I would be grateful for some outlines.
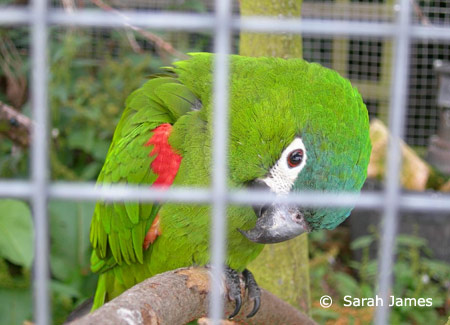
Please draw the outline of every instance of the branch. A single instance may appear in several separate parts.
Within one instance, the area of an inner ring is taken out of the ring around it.
[[[23,147],[29,146],[30,142],[30,135],[31,131],[32,123],[31,119],[9,106],[0,101],[0,133],[5,135],[13,141]]]
[[[122,18],[124,25],[129,28],[135,31],[155,44],[157,47],[162,49],[168,53],[178,58],[183,59],[187,59],[190,57],[177,50],[169,43],[164,40],[160,37],[155,34],[143,29],[133,25],[129,21],[131,20],[127,16],[112,7],[101,0],[91,0],[92,3],[103,10],[111,12]]]
[[[413,6],[415,14],[416,14],[420,21],[421,25],[428,26],[432,25],[431,24],[428,18],[423,12],[421,8],[416,2],[415,0],[410,0]]]
[[[26,101],[27,95],[27,81],[23,67],[24,65],[22,61],[21,56],[13,41],[4,34],[0,43],[0,67],[6,79],[6,96],[13,105],[20,107]]]
[[[184,268],[157,275],[138,284],[92,313],[70,323],[71,325],[104,324],[183,324],[205,316],[208,310],[209,282],[210,276],[207,268]],[[240,313],[234,320],[241,324],[316,324],[316,323],[296,309],[267,291],[262,290],[261,303],[261,308],[253,318],[247,319],[246,315],[251,311],[253,304],[245,294],[243,305]],[[229,315],[234,308],[234,304],[225,298],[225,314]],[[241,291],[245,291],[244,285],[241,280]]]

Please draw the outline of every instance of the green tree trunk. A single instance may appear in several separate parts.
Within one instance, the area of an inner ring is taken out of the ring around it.
[[[254,274],[259,284],[263,287],[306,313],[310,311],[310,287],[309,278],[308,243],[307,235],[305,234],[289,241],[266,246],[260,256],[248,267]],[[267,56],[287,58],[302,58],[302,39],[300,34],[268,34],[243,32],[240,36],[240,54],[247,56]],[[281,18],[291,18],[300,17],[302,0],[240,0],[241,16],[275,16]]]
[[[300,34],[289,34],[285,33],[279,34],[270,34],[242,32],[240,36],[240,54],[246,56],[267,56],[287,58],[302,58],[302,39]],[[240,0],[240,6],[241,16],[273,16],[280,19],[301,17],[301,10],[302,0]]]

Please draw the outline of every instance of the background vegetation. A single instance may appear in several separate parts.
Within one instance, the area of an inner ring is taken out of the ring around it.
[[[169,64],[175,58],[148,43],[146,38],[136,35],[137,48],[124,31],[54,29],[51,33],[51,45],[49,56],[51,70],[49,74],[51,118],[51,176],[53,180],[94,181],[102,165],[116,124],[120,116],[125,98],[145,81],[145,76],[158,71],[157,67]],[[313,306],[312,315],[319,323],[358,324],[369,323],[373,316],[373,308],[342,308],[342,296],[371,297],[375,296],[376,260],[369,253],[370,247],[377,244],[378,236],[376,231],[351,243],[347,227],[339,227],[336,231],[314,233],[310,238],[310,268]],[[61,323],[71,310],[93,294],[97,278],[89,271],[89,226],[94,204],[87,202],[50,201],[51,286],[54,323]],[[27,203],[15,200],[0,200],[0,324],[20,324],[32,318],[31,283],[31,265],[33,257],[33,236],[31,215]],[[398,236],[398,253],[395,271],[394,295],[401,297],[433,297],[433,308],[395,307],[390,322],[397,324],[444,323],[450,309],[450,268],[448,264],[433,259],[425,241],[417,236]],[[0,100],[16,108],[26,116],[30,113],[28,93],[29,73],[29,35],[25,29],[0,29],[2,42],[0,50]],[[6,137],[0,137],[0,178],[28,178],[29,148],[18,145]],[[210,37],[206,35],[190,35],[181,33],[177,35],[177,48],[182,52],[210,50]],[[324,293],[333,296],[335,304],[329,309],[322,309],[317,302]],[[185,1],[192,11],[206,10],[199,1]],[[360,261],[354,258],[356,250],[362,252]],[[168,32],[164,37],[169,40],[174,36]],[[10,125],[0,125],[0,131]]]

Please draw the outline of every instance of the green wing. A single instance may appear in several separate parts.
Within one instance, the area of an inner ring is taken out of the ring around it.
[[[116,129],[113,138],[105,163],[98,178],[98,183],[152,184],[158,176],[152,172],[150,165],[155,157],[149,156],[153,146],[144,146],[152,135],[152,130],[164,123],[174,124],[178,118],[191,110],[194,104],[198,101],[194,94],[175,77],[159,76],[146,82],[142,87],[131,94],[126,101],[126,108]],[[157,204],[135,202],[115,203],[98,202],[91,223],[90,241],[94,250],[91,257],[91,268],[93,272],[103,273],[117,264],[143,263],[143,244],[145,236],[154,219],[159,208]]]

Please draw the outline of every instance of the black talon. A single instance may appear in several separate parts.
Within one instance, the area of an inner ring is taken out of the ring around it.
[[[225,270],[226,282],[229,289],[229,299],[235,301],[235,309],[232,314],[227,319],[231,319],[237,315],[241,309],[242,303],[241,293],[240,280],[238,273],[234,270],[226,266]]]
[[[253,275],[249,270],[245,269],[242,274],[243,274],[248,292],[250,300],[253,300],[254,302],[253,310],[247,315],[247,318],[250,318],[254,316],[258,311],[260,307],[260,298],[261,294],[260,289],[256,282]]]
[[[260,297],[255,297],[254,300],[254,304],[253,309],[247,316],[247,318],[250,318],[254,316],[258,311],[260,307]]]
[[[236,296],[235,299],[236,304],[235,309],[231,315],[227,318],[230,319],[230,320],[236,316],[239,312],[241,308],[242,304],[242,300],[241,296]]]

